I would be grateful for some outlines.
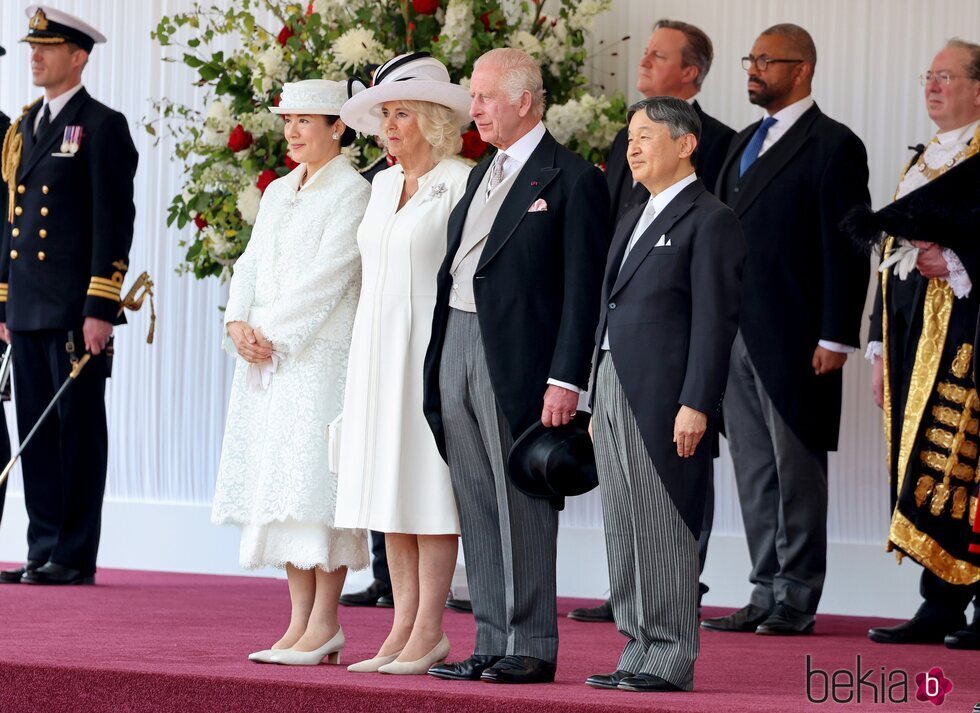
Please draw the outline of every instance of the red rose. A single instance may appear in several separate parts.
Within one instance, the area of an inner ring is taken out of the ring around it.
[[[241,124],[237,124],[230,134],[228,142],[228,148],[237,153],[242,150],[246,149],[253,143],[253,138],[251,134],[244,130]]]
[[[256,185],[264,195],[264,192],[271,183],[279,177],[277,173],[272,169],[265,169],[259,174]]]
[[[439,9],[439,0],[413,0],[412,4],[414,10],[417,14],[430,15],[434,14]]]
[[[462,134],[463,144],[460,154],[465,158],[472,160],[478,160],[487,150],[488,144],[481,139],[479,133],[476,129],[470,129]]]
[[[291,27],[286,24],[280,31],[277,38],[278,43],[282,46],[285,46],[289,38],[294,36],[295,34]]]
[[[296,162],[287,154],[284,159],[284,164],[290,171],[297,167],[299,164]]]
[[[196,214],[193,221],[198,230],[202,230],[206,228],[209,224],[207,220],[200,214]]]
[[[308,5],[306,12],[306,16],[312,15],[314,11],[314,2],[310,2]]]
[[[487,11],[481,15],[480,19],[486,31],[491,31],[490,21],[491,11]],[[502,18],[497,21],[495,30],[496,28],[498,30],[504,27],[504,21]]]
[[[281,95],[276,95],[273,99],[272,105],[275,107],[278,107],[280,103],[281,99]]]

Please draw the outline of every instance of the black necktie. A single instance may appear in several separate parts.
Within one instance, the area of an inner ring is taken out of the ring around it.
[[[51,120],[50,104],[45,104],[40,121],[35,132],[35,138],[40,138],[50,126]]]

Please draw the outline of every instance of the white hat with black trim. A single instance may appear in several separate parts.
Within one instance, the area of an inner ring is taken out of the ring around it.
[[[461,127],[471,123],[469,112],[471,101],[468,90],[458,84],[452,83],[447,69],[443,63],[423,51],[395,57],[379,67],[375,73],[372,86],[347,101],[340,113],[342,121],[347,125],[362,133],[381,135],[381,105],[387,102],[402,100],[426,101],[445,106],[454,112]]]

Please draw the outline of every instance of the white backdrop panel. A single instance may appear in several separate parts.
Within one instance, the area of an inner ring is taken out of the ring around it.
[[[153,348],[141,343],[148,315],[136,315],[131,326],[118,330],[116,372],[108,391],[111,442],[108,498],[149,503],[209,503],[220,447],[232,363],[218,348],[224,288],[215,281],[200,282],[173,272],[181,257],[180,232],[165,227],[166,205],[182,184],[180,166],[169,160],[173,145],[166,136],[157,145],[136,123],[149,112],[151,99],[165,96],[202,107],[205,93],[192,85],[193,75],[181,65],[161,63],[161,49],[148,38],[160,15],[189,9],[189,0],[60,0],[60,8],[87,18],[110,38],[108,45],[96,47],[84,79],[92,95],[127,114],[140,155],[136,184],[137,223],[131,262],[133,271],[148,269],[157,282],[158,338]],[[700,100],[707,111],[737,129],[758,118],[759,110],[747,103],[739,61],[761,29],[779,21],[795,21],[812,31],[819,51],[814,95],[826,113],[850,125],[865,142],[871,161],[872,196],[876,205],[884,204],[892,190],[909,144],[927,140],[934,131],[924,111],[916,78],[946,37],[980,26],[980,3],[970,0],[931,2],[908,0],[654,0],[614,0],[614,8],[597,26],[593,41],[600,53],[589,70],[597,84],[637,98],[631,81],[650,27],[659,16],[686,20],[703,27],[714,40],[716,59]],[[887,515],[879,413],[869,399],[867,366],[855,357],[847,364],[841,450],[831,461],[830,536],[839,543],[876,543],[882,540]],[[0,2],[0,42],[9,52],[0,62],[0,105],[9,115],[40,94],[30,83],[27,48],[17,42],[27,29],[22,2]],[[717,533],[738,535],[742,529],[727,452],[718,463]],[[563,517],[564,528],[601,528],[599,499],[595,493],[571,501]],[[627,32],[633,39],[608,50]],[[18,476],[11,483],[12,494],[21,490]]]

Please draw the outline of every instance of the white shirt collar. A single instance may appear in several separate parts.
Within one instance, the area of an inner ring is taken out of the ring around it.
[[[52,123],[58,115],[72,98],[84,87],[80,82],[79,84],[55,98],[49,101],[45,97],[44,104],[50,107],[50,118]],[[43,114],[44,108],[43,105],[35,122],[39,121],[40,117]]]
[[[803,114],[816,103],[810,94],[802,99],[787,106],[777,112],[771,116],[777,120],[776,126],[780,126],[784,131],[787,130],[801,118]]]
[[[935,138],[936,142],[943,146],[952,145],[966,145],[970,141],[980,125],[980,119],[957,129],[936,134]]]
[[[696,173],[692,173],[676,182],[657,194],[651,196],[648,200],[648,204],[651,205],[656,215],[659,215],[676,196],[686,187],[698,179]]]
[[[504,151],[508,158],[508,161],[512,160],[521,164],[526,163],[544,136],[546,132],[543,122],[539,121],[536,125]]]

